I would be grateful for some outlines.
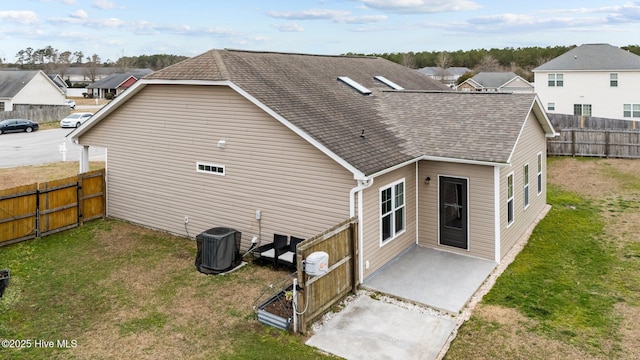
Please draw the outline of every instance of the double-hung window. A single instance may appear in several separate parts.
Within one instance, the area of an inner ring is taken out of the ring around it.
[[[617,87],[618,85],[618,74],[616,73],[610,73],[610,87]]]
[[[628,118],[640,118],[640,104],[624,104],[623,107],[623,117]]]
[[[380,190],[381,230],[381,243],[383,244],[391,240],[405,230],[405,180],[403,179]]]
[[[551,87],[563,87],[563,74],[548,74],[548,86]]]
[[[529,164],[525,164],[524,166],[523,173],[523,196],[524,208],[526,209],[529,205]]]
[[[542,190],[542,155],[540,152],[537,157],[537,187],[538,195],[541,194]]]
[[[513,179],[513,173],[507,176],[507,225],[509,225],[513,223],[514,219],[514,193],[513,184],[514,186]]]
[[[574,115],[577,116],[592,116],[592,105],[590,104],[574,104]]]

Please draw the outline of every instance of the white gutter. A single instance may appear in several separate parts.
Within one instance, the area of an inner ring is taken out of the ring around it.
[[[358,275],[359,283],[363,282],[364,271],[363,266],[364,256],[363,245],[364,241],[363,230],[363,200],[362,191],[367,188],[373,185],[373,178],[366,178],[368,179],[358,180],[358,185],[350,190],[350,218],[355,217],[355,196],[357,193],[358,199],[358,248]]]

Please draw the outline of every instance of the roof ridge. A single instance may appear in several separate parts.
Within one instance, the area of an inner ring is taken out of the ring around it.
[[[213,60],[218,67],[218,69],[222,78],[226,79],[230,79],[230,74],[227,69],[226,65],[219,51],[220,50],[215,50],[211,51],[213,59]]]
[[[344,54],[340,55],[330,54],[313,54],[309,53],[289,52],[272,51],[260,50],[247,50],[239,49],[225,48],[224,51],[235,52],[240,52],[260,54],[288,55],[295,55],[315,57],[328,57],[351,58],[358,58],[375,59],[379,58],[378,56],[360,55],[350,54],[346,55]]]

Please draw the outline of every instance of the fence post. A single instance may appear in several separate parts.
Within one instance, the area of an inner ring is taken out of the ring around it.
[[[352,264],[351,268],[352,274],[352,288],[351,292],[356,295],[356,291],[359,279],[358,260],[357,251],[360,251],[357,246],[358,242],[357,240],[358,234],[357,228],[357,223],[350,223],[350,233],[349,233],[351,244],[350,242],[351,250]]]
[[[611,131],[607,130],[605,132],[605,158],[609,158],[610,150],[610,132]]]
[[[76,194],[77,198],[77,210],[78,222],[78,226],[82,226],[84,222],[83,220],[84,202],[83,197],[84,199],[83,190],[83,179],[84,181],[83,173],[79,173],[77,177],[77,190]]]
[[[572,157],[575,157],[576,155],[576,135],[575,130],[571,130],[571,149]]]

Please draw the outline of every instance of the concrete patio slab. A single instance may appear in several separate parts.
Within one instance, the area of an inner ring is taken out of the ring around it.
[[[496,262],[418,246],[413,246],[370,276],[363,283],[364,288],[388,294],[409,301],[421,304],[454,314],[459,313],[497,265]]]
[[[427,360],[436,359],[441,349],[456,326],[452,318],[440,315],[430,314],[426,309],[411,305],[407,306],[379,300],[375,300],[365,294],[361,294],[341,311],[323,325],[321,329],[308,340],[306,344],[320,349],[326,352],[349,359],[423,359]]]

